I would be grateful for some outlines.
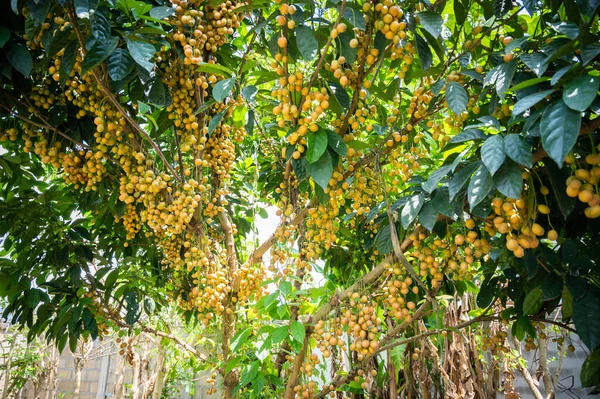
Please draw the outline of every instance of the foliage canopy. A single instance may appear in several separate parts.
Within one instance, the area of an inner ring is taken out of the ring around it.
[[[338,0],[288,2],[188,0],[14,0],[0,5],[0,230],[3,246],[0,262],[0,294],[9,300],[4,316],[63,347],[76,345],[79,336],[96,338],[112,328],[149,331],[143,317],[174,301],[185,319],[204,324],[205,334],[217,334],[219,343],[206,361],[206,368],[219,371],[224,397],[323,397],[334,391],[394,398],[401,389],[421,395],[496,388],[489,380],[467,387],[453,383],[439,359],[467,344],[476,364],[518,360],[517,350],[510,347],[507,332],[531,348],[546,345],[550,327],[577,333],[590,352],[581,374],[584,386],[600,387],[600,190],[600,97],[598,2],[594,0],[438,0],[434,2]],[[258,243],[256,228],[269,207],[277,207],[280,224],[268,241]],[[196,345],[179,341],[192,353]],[[422,370],[427,378],[411,378]]]

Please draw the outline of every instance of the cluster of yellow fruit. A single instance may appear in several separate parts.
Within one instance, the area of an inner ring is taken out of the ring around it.
[[[33,50],[37,49],[39,47],[44,49],[42,38],[45,32],[49,30],[52,26],[53,15],[50,13],[45,16],[44,21],[40,25],[38,30],[36,29],[32,31],[35,33],[35,37],[29,37],[26,32],[23,37],[26,41],[26,46]],[[27,19],[30,15],[30,11],[28,7],[22,7],[21,14]]]
[[[337,354],[344,351],[346,347],[343,334],[343,328],[348,322],[348,318],[351,313],[348,309],[344,318],[337,317],[326,321],[320,320],[315,326],[314,336],[317,340],[317,347],[323,355],[324,358],[329,359],[333,354]]]
[[[374,354],[379,347],[379,338],[381,334],[381,320],[377,314],[378,305],[376,301],[368,298],[365,294],[361,295],[355,291],[351,296],[349,303],[352,311],[346,313],[340,322],[343,325],[347,324],[349,328],[349,333],[352,339],[349,349],[357,353],[357,357],[358,361],[362,361],[365,356]]]
[[[183,46],[186,64],[199,64],[205,61],[204,57],[217,49],[227,42],[227,36],[232,34],[240,25],[246,2],[228,1],[210,5],[201,0],[170,0],[175,9],[175,14],[171,21],[178,30],[171,35],[174,40]]]
[[[481,351],[491,351],[492,353],[496,353],[501,352],[505,354],[510,351],[510,346],[507,341],[508,332],[502,327],[494,328],[493,335],[490,328],[485,328],[481,337],[481,344],[482,342]]]
[[[388,311],[396,320],[411,322],[411,311],[415,309],[415,303],[405,297],[411,292],[416,295],[419,293],[419,287],[415,285],[411,277],[407,276],[403,266],[397,263],[392,263],[387,266],[386,274],[388,277],[387,281],[383,287],[384,297],[384,304],[389,307]]]
[[[392,0],[386,0],[375,5],[374,10],[376,14],[375,29],[385,35],[386,39],[390,40],[395,44],[407,38],[406,30],[407,26],[406,22],[402,21],[404,13]],[[373,9],[373,5],[371,3],[365,2],[362,9],[364,13],[368,13]]]
[[[586,217],[592,219],[600,217],[600,195],[598,189],[598,184],[600,181],[600,154],[596,153],[586,154],[584,161],[589,170],[583,166],[575,170],[574,174],[567,179],[566,184],[567,185],[566,192],[569,197],[576,198],[589,206],[583,211]],[[567,163],[574,164],[575,160],[573,156],[567,156]],[[600,151],[600,145],[598,145],[597,150]]]
[[[491,237],[497,233],[507,235],[506,246],[516,257],[520,258],[524,256],[524,249],[533,248],[537,248],[539,244],[539,237],[544,236],[545,232],[544,228],[539,224],[534,222],[535,216],[528,207],[527,199],[514,199],[497,197],[492,200],[493,213],[487,218],[491,223],[486,224],[485,229]],[[549,208],[541,203],[538,207],[538,211],[543,214],[549,213]],[[556,239],[556,232],[552,230],[548,234],[549,239]]]

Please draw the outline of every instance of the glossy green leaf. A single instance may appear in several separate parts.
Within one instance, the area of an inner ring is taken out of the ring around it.
[[[537,313],[541,307],[542,303],[542,295],[543,293],[541,287],[536,287],[527,294],[524,300],[523,305],[523,314],[528,315]]]
[[[546,90],[541,92],[532,94],[522,98],[514,105],[512,112],[513,115],[519,115],[532,107],[538,103],[545,98],[551,95],[551,94],[557,90]]]
[[[150,10],[149,15],[153,18],[161,20],[166,18],[174,14],[175,13],[175,9],[171,7],[159,6],[160,7],[155,7]]]
[[[141,40],[131,36],[126,39],[127,48],[130,54],[136,63],[143,68],[148,72],[151,72],[154,68],[155,64],[152,60],[155,54],[156,50],[153,44],[146,41]]]
[[[573,320],[579,337],[590,350],[597,348],[600,344],[600,299],[593,291],[589,291],[580,299],[574,301],[573,308]]]
[[[457,172],[455,174],[450,181],[448,185],[449,196],[449,200],[453,201],[458,192],[466,186],[474,172],[480,165],[481,163],[478,161],[465,166]]]
[[[0,48],[1,48],[7,43],[10,38],[11,34],[10,30],[4,26],[1,26],[0,24]]]
[[[343,14],[343,18],[347,20],[351,24],[358,29],[362,30],[366,30],[366,21],[362,13],[362,12],[356,10],[350,7],[345,7]]]
[[[309,164],[318,161],[326,150],[328,145],[328,137],[327,132],[323,129],[319,129],[315,132],[307,132],[307,138],[306,159]]]
[[[125,49],[118,48],[108,57],[108,71],[110,78],[116,81],[124,79],[127,76],[133,71],[135,65],[134,61],[130,55]]]
[[[315,162],[308,164],[308,167],[307,167],[309,174],[318,185],[323,189],[327,188],[328,184],[333,172],[333,167],[332,160],[330,156],[328,151],[324,151],[320,158]]]
[[[507,156],[511,159],[519,164],[529,168],[533,167],[533,159],[531,150],[531,146],[518,134],[510,134],[504,137],[504,151]]]
[[[28,77],[31,73],[33,65],[33,60],[27,48],[21,45],[13,45],[8,48],[6,55],[11,65],[24,76]]]
[[[252,329],[250,328],[245,328],[245,329],[238,331],[232,339],[230,343],[230,348],[231,352],[237,352],[248,339],[252,333]]]
[[[446,100],[450,109],[456,114],[460,114],[461,112],[465,110],[468,102],[468,95],[466,91],[459,83],[455,82],[449,82],[446,88]]]
[[[551,158],[561,167],[566,157],[573,147],[578,138],[581,125],[581,113],[571,110],[564,101],[560,99],[546,109],[543,114],[540,123],[540,131],[543,147]]]
[[[214,99],[218,102],[223,102],[224,99],[229,96],[236,83],[235,78],[230,78],[221,80],[214,85],[212,93]]]
[[[256,99],[256,96],[258,92],[258,88],[257,87],[252,85],[248,85],[248,86],[243,87],[241,91],[242,96],[246,101],[250,103],[254,103]]]
[[[600,79],[598,76],[584,75],[572,80],[565,84],[563,95],[564,102],[572,109],[576,111],[583,112],[587,110],[598,95],[598,90],[600,87]]]
[[[498,191],[509,198],[517,199],[520,198],[523,187],[523,181],[521,169],[515,162],[507,161],[498,171],[493,177],[493,181]]]
[[[468,188],[467,195],[469,204],[471,209],[475,207],[482,201],[483,201],[492,190],[494,185],[493,184],[493,179],[491,175],[484,164],[483,164],[478,167],[470,181]]]
[[[296,342],[302,343],[304,342],[305,334],[305,329],[303,324],[297,321],[292,321],[290,325],[290,328],[291,334],[293,338]]]
[[[582,366],[580,376],[581,383],[583,387],[590,387],[600,385],[600,347],[598,347],[587,357]]]
[[[309,27],[304,25],[300,25],[295,28],[298,49],[300,53],[305,60],[310,61],[314,60],[317,55],[318,49],[318,42],[315,37],[313,30]]]
[[[421,13],[417,14],[419,21],[425,30],[431,34],[435,38],[439,37],[441,33],[443,24],[443,19],[441,15],[437,13],[429,11],[421,12]]]
[[[418,194],[410,197],[407,202],[404,206],[401,213],[401,221],[402,227],[406,229],[416,218],[420,211],[424,203],[424,198],[422,194]]]
[[[91,12],[97,10],[98,6],[98,0],[74,0],[75,14],[80,18],[89,19]]]
[[[481,157],[482,161],[487,168],[490,174],[494,175],[496,172],[502,165],[506,157],[504,149],[504,138],[500,135],[493,135],[488,138],[483,144],[481,148]]]
[[[328,144],[338,155],[343,156],[347,156],[347,147],[344,141],[341,136],[334,132],[328,130],[327,132]]]

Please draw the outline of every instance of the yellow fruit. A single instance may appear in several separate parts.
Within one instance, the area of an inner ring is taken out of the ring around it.
[[[549,190],[547,186],[541,186],[540,189],[541,194],[546,195],[550,194],[549,193]]]
[[[545,231],[544,232],[544,228],[540,225],[536,223],[534,223],[531,228],[532,232],[537,236],[543,236]]]
[[[284,37],[279,37],[277,41],[278,46],[281,48],[283,48],[287,46],[287,39]]]
[[[541,204],[539,205],[538,206],[538,211],[543,214],[550,214],[550,209],[547,205]]]
[[[514,56],[514,54],[512,53],[508,53],[506,54],[505,54],[503,58],[505,63],[506,61],[507,63],[513,60]]]
[[[557,237],[558,239],[558,234],[555,230],[551,229],[553,230],[548,231],[547,235],[548,239],[553,240],[551,241],[556,241]]]
[[[594,219],[600,217],[600,205],[596,205],[594,206],[593,206],[586,208],[584,212],[585,216],[591,219]]]
[[[509,238],[506,243],[506,245],[507,249],[514,252],[519,246],[519,244],[517,240],[513,238]]]

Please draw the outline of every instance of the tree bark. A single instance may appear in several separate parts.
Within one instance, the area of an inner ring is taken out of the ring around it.
[[[124,399],[124,376],[125,360],[124,356],[119,355],[118,355],[116,368],[115,375],[114,399]]]

